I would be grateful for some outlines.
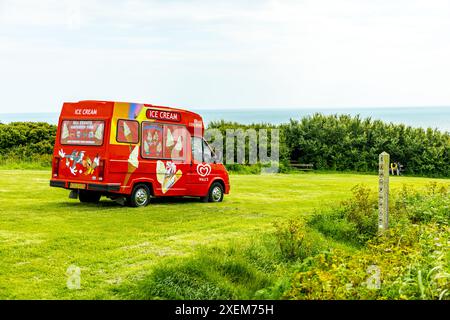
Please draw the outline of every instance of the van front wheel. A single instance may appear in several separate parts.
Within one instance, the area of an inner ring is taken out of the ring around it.
[[[129,202],[132,207],[143,207],[148,205],[150,201],[151,193],[150,195],[150,190],[147,185],[142,184],[140,184],[135,186],[131,195]]]
[[[85,203],[98,203],[101,197],[101,194],[97,192],[84,190],[79,190],[79,194],[78,195],[80,202]]]
[[[214,182],[211,186],[209,190],[208,195],[202,198],[201,198],[203,202],[222,202],[224,195],[224,189],[220,182]]]

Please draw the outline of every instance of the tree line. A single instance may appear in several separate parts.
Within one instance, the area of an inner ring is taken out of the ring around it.
[[[289,123],[277,125],[264,123],[245,125],[234,122],[218,121],[212,122],[208,125],[208,129],[219,129],[225,139],[227,129],[270,129],[279,129],[279,143],[280,163],[287,167],[291,161],[313,164],[315,169],[345,171],[376,172],[378,168],[378,156],[383,150],[391,154],[391,161],[401,163],[404,167],[404,173],[417,175],[450,177],[450,133],[432,129],[415,128],[401,124],[395,124],[358,116],[342,115],[325,115],[317,113],[313,115],[304,117],[299,120],[291,119]],[[31,159],[37,155],[51,155],[56,135],[56,126],[51,124],[34,122],[16,122],[8,124],[0,124],[0,156],[21,159]],[[248,154],[248,142],[246,148]],[[226,144],[224,140],[224,149]]]
[[[450,133],[432,129],[415,128],[401,124],[395,124],[358,116],[342,115],[325,115],[317,113],[298,120],[291,119],[289,123],[279,125],[259,124],[241,125],[237,123],[220,121],[210,123],[209,128],[219,129],[225,135],[226,129],[239,127],[246,129],[275,128],[280,130],[280,163],[287,163],[294,161],[306,164],[313,164],[315,169],[345,171],[374,172],[378,171],[378,157],[381,152],[386,151],[391,155],[391,162],[396,162],[404,165],[404,173],[418,175],[450,177]]]

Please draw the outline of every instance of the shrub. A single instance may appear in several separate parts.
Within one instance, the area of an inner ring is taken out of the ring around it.
[[[12,169],[43,168],[47,168],[51,166],[51,157],[56,134],[56,126],[45,123],[25,122],[13,122],[15,123],[5,124],[0,126],[0,166],[6,168]]]
[[[394,124],[368,118],[363,119],[358,116],[353,117],[349,115],[325,115],[318,113],[311,116],[304,117],[299,120],[292,120],[288,123],[280,126],[286,144],[285,149],[289,151],[288,158],[304,163],[313,163],[317,169],[363,171],[376,171],[378,167],[378,155],[384,151],[388,152],[391,156],[392,161],[399,162],[405,166],[405,172],[411,174],[433,176],[450,176],[450,134],[431,129],[414,128],[400,124]]]
[[[352,188],[353,196],[351,199],[343,202],[343,208],[344,216],[347,220],[355,225],[359,240],[364,242],[376,235],[377,229],[377,219],[378,215],[377,210],[377,199],[371,195],[371,192],[369,188],[363,185],[358,185]]]
[[[398,217],[404,216],[413,223],[422,223],[435,222],[441,224],[448,224],[450,219],[450,195],[448,185],[432,182],[426,186],[425,190],[421,192],[403,186],[402,190],[395,202],[394,210]]]
[[[436,225],[403,225],[390,229],[381,236],[369,242],[367,248],[354,255],[338,250],[321,253],[313,258],[305,261],[301,270],[293,275],[291,288],[285,293],[285,298],[297,299],[450,299],[450,278],[449,274],[450,256],[448,252],[448,240],[450,236],[449,227],[442,228]]]
[[[450,299],[450,261],[449,194],[447,185],[433,183],[426,188],[426,192],[421,193],[405,186],[397,193],[391,209],[391,227],[381,234],[376,234],[376,221],[373,221],[373,229],[368,227],[368,222],[374,211],[374,201],[367,188],[360,186],[354,187],[354,196],[330,212],[316,214],[308,223],[328,236],[351,243],[353,239],[358,239],[357,243],[362,246],[356,253],[345,250],[330,250],[304,260],[292,278],[291,285],[283,297],[293,299]]]
[[[321,241],[310,232],[303,221],[291,219],[285,222],[278,222],[274,223],[275,229],[275,235],[282,257],[287,260],[295,260],[299,259],[302,260],[313,255],[318,253],[322,247]]]
[[[312,226],[324,234],[333,238],[355,244],[363,244],[368,240],[374,237],[377,232],[377,203],[376,198],[371,195],[370,189],[363,185],[357,185],[352,189],[353,195],[350,199],[342,202],[339,207],[331,209],[329,212],[323,212],[317,213],[309,220],[308,225]]]
[[[342,209],[337,208],[327,212],[315,213],[308,222],[309,226],[313,227],[325,235],[339,241],[350,243],[355,245],[359,245],[364,243],[357,231],[355,224],[345,219],[344,212]]]

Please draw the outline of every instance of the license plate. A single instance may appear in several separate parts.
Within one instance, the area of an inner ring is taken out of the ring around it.
[[[70,183],[70,186],[68,187],[75,189],[86,189],[86,184],[80,183]]]

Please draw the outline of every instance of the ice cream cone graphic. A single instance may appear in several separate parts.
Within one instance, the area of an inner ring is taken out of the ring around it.
[[[127,173],[125,177],[123,185],[124,184],[125,185],[128,183],[129,179],[134,172],[138,167],[139,165],[138,154],[139,150],[139,146],[135,146],[135,147],[131,152],[128,161],[128,166]]]
[[[167,131],[166,146],[169,147],[173,146],[175,142],[174,141],[172,133],[169,128]]]
[[[164,181],[166,169],[164,164],[162,161],[158,160],[157,163],[156,171],[157,181],[162,185]]]
[[[69,137],[69,130],[66,123],[64,123],[61,136],[62,139],[65,139]]]
[[[182,176],[182,171],[180,170],[176,171],[176,165],[172,162],[169,161],[165,164],[161,161],[158,160],[157,163],[157,171],[156,169],[158,183],[159,182],[161,185],[161,189],[163,193],[166,193]]]
[[[175,174],[170,176],[166,176],[164,182],[162,186],[162,190],[164,194],[165,193],[180,179],[182,175],[182,171],[180,170],[178,170]]]
[[[103,137],[103,131],[104,127],[103,123],[101,123],[96,130],[95,134],[94,135],[96,139],[101,140]]]
[[[125,121],[124,123],[123,121],[123,130],[125,138],[128,143],[132,143],[133,141],[133,135],[131,130]]]

